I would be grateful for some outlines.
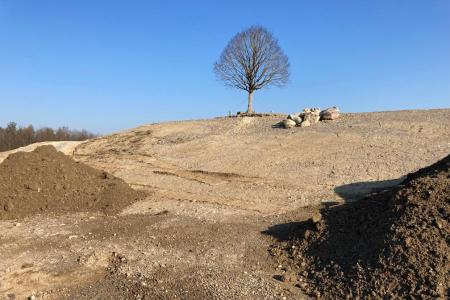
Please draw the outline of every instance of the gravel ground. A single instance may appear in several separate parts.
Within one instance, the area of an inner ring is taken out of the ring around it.
[[[319,210],[331,203],[353,202],[374,189],[395,184],[406,174],[439,160],[450,152],[450,110],[431,110],[350,114],[345,114],[336,121],[322,122],[307,128],[280,129],[274,126],[282,117],[225,118],[146,125],[135,129],[78,144],[72,153],[74,159],[110,173],[149,195],[146,199],[128,206],[120,214],[107,216],[97,212],[84,212],[51,216],[45,213],[26,218],[0,221],[0,299],[23,298],[32,295],[44,299],[109,299],[111,295],[118,299],[304,299],[301,289],[276,279],[283,272],[268,251],[275,238],[263,232],[276,225],[306,220]]]

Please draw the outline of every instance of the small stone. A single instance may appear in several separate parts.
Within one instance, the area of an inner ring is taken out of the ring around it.
[[[288,266],[285,267],[286,271],[291,271],[292,269],[292,267],[288,265]]]
[[[405,244],[407,247],[411,246],[411,238],[407,237],[405,240]]]
[[[319,213],[315,213],[312,217],[311,219],[314,224],[315,224],[321,221],[322,219],[322,215]]]
[[[8,212],[12,210],[13,210],[14,207],[12,203],[9,202],[5,204],[4,207],[4,211]]]
[[[315,223],[315,227],[316,231],[320,231],[323,227],[322,225],[324,225],[320,222],[316,222],[318,223]]]
[[[309,230],[305,230],[304,234],[304,238],[306,239],[311,235],[311,231]]]
[[[305,282],[298,282],[300,283],[296,284],[296,286],[302,289],[306,289],[307,285]]]
[[[293,282],[297,281],[297,277],[294,273],[288,272],[290,273],[286,273],[281,276],[281,281],[284,282]]]

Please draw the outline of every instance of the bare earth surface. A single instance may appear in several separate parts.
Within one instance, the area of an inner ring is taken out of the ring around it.
[[[262,233],[274,225],[305,220],[318,210],[332,202],[354,201],[375,188],[397,184],[402,176],[441,159],[450,153],[450,110],[431,110],[350,114],[345,114],[336,121],[321,122],[309,128],[280,129],[274,126],[282,117],[224,118],[211,120],[176,122],[143,126],[129,131],[80,143],[69,151],[74,159],[119,177],[136,189],[145,191],[148,195],[146,199],[128,206],[120,214],[108,216],[95,212],[53,215],[43,214],[21,219],[0,221],[0,299],[21,299],[35,294],[38,299],[298,299],[304,298],[300,289],[276,280],[276,275],[283,275],[284,266],[279,267],[268,251],[275,238]]]

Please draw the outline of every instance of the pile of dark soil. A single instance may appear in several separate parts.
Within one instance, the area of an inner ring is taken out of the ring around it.
[[[450,156],[447,157],[433,165],[408,175],[406,180],[400,185],[390,189],[376,192],[359,201],[321,210],[321,215],[305,222],[280,225],[270,229],[269,233],[276,234],[281,241],[270,249],[271,254],[276,257],[286,271],[279,279],[290,281],[310,295],[330,299],[360,298],[367,299],[449,299],[450,283]]]
[[[144,196],[141,192],[135,191],[122,180],[114,177],[108,173],[97,170],[81,163],[76,162],[69,157],[58,151],[52,146],[43,146],[30,153],[20,152],[12,154],[0,164],[0,219],[15,219],[45,212],[53,213],[91,211],[101,211],[107,214],[116,213],[126,206],[140,199]]]

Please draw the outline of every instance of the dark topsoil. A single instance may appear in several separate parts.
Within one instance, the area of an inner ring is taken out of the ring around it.
[[[374,193],[359,201],[321,210],[321,221],[311,220],[300,223],[292,223],[274,226],[267,232],[278,237],[279,242],[269,250],[287,272],[280,274],[279,279],[291,282],[312,296],[330,299],[448,299],[450,288],[450,223],[450,155],[435,164],[408,175],[406,180],[398,186]]]
[[[109,174],[74,161],[69,157],[58,151],[52,146],[41,146],[31,153],[19,152],[12,154],[0,164],[0,220],[21,218],[44,212],[53,213],[92,211],[99,211],[109,214],[116,213],[126,206],[144,197],[144,195],[128,186],[124,181]]]

